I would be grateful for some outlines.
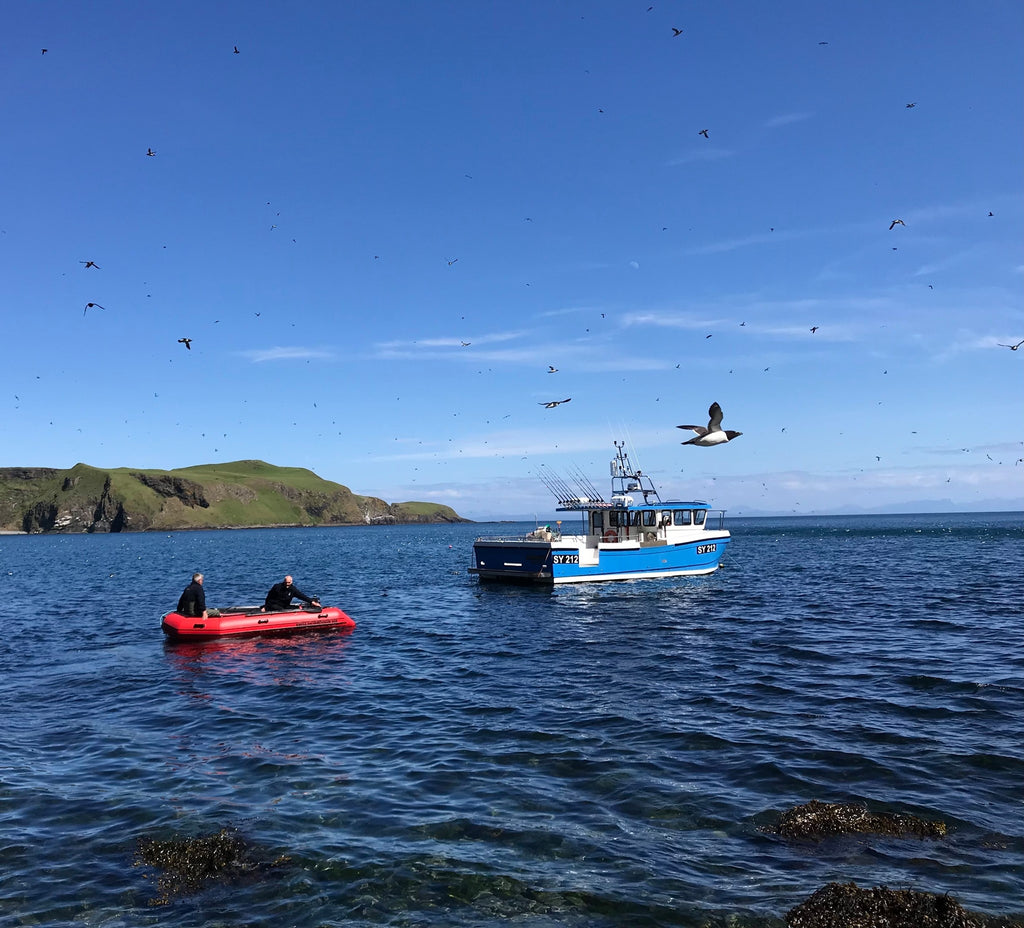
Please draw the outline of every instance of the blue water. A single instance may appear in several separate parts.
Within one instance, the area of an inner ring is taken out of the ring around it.
[[[492,926],[782,926],[785,912],[830,880],[950,893],[966,907],[992,914],[1024,913],[1024,645],[1020,607],[1024,560],[1024,518],[1019,514],[731,520],[734,539],[723,569],[711,577],[530,589],[480,585],[467,573],[473,536],[498,530],[477,525],[265,530],[88,536],[0,536],[0,707],[0,925]],[[287,571],[304,590],[348,611],[359,625],[351,634],[178,646],[165,643],[158,624],[195,570],[204,570],[210,605],[256,602]],[[216,884],[156,907],[153,869],[133,866],[138,841],[204,835],[230,827],[269,858],[287,854],[291,861],[245,883]],[[948,822],[949,835],[936,840],[865,837],[794,842],[760,831],[785,808],[812,800],[852,802]]]

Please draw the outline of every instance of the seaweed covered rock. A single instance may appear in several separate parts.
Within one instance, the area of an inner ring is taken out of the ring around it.
[[[283,856],[269,862],[262,859],[258,851],[227,828],[211,835],[163,840],[144,838],[139,841],[135,866],[153,866],[164,872],[156,878],[158,895],[150,901],[150,905],[165,905],[174,897],[198,892],[211,881],[231,882],[256,878],[269,869],[286,863],[289,859]]]
[[[985,928],[999,923],[964,909],[952,897],[911,890],[893,890],[886,887],[862,888],[852,883],[829,883],[787,913],[784,919],[789,928]]]
[[[850,804],[828,803],[814,800],[785,811],[775,827],[764,829],[786,837],[811,838],[845,834],[876,834],[894,837],[912,836],[921,837],[939,837],[946,834],[946,824],[940,821],[927,821],[907,813],[874,813],[861,806]]]

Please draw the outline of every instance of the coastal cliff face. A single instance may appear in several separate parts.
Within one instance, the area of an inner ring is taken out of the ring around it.
[[[261,461],[251,460],[215,465],[205,465],[168,471],[118,469],[102,470],[80,463],[67,470],[24,467],[0,468],[0,530],[28,532],[107,532],[294,525],[390,524],[418,522],[466,522],[450,507],[428,503],[388,503],[381,499],[354,494],[345,486],[324,480],[307,469],[277,467]]]

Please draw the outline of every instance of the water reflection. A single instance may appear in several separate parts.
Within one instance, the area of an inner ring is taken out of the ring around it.
[[[164,642],[164,652],[170,665],[185,688],[181,694],[196,698],[211,698],[206,690],[211,679],[233,674],[246,682],[258,685],[291,686],[299,684],[314,685],[326,667],[336,667],[350,643],[354,629],[338,629],[319,633],[283,637],[226,639],[203,642]]]

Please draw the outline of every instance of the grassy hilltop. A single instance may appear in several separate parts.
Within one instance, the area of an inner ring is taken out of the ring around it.
[[[275,466],[256,459],[167,470],[99,469],[80,463],[66,470],[47,468],[0,468],[0,530],[38,532],[105,532],[292,525],[321,525],[467,521],[448,506],[421,502],[389,503],[377,498],[353,494],[349,488],[323,479],[308,469]]]

